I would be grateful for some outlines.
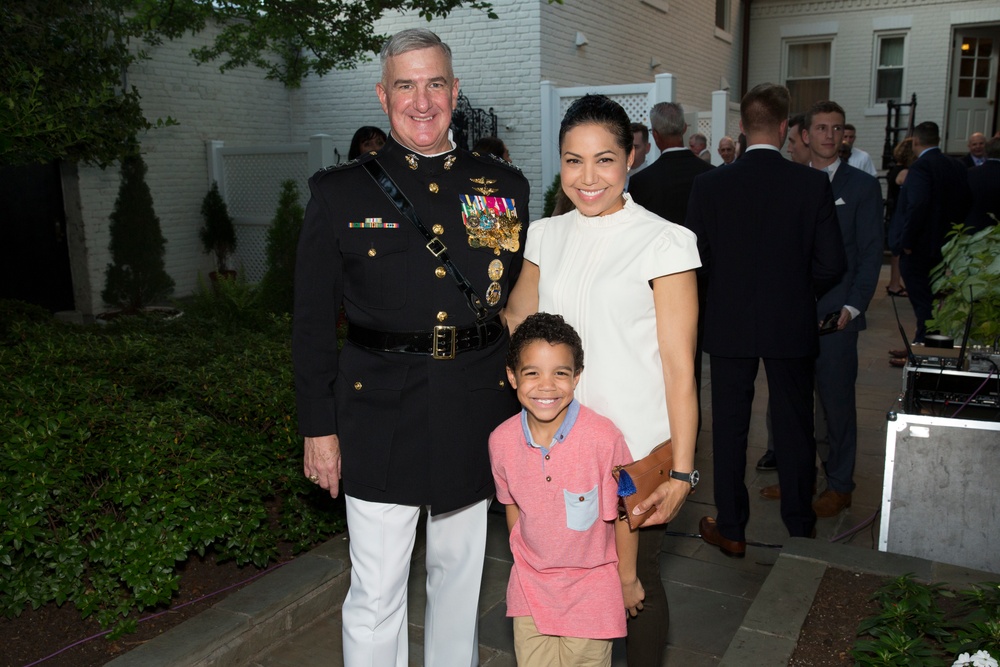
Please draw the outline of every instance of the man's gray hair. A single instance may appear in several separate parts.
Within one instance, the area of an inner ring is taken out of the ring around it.
[[[449,74],[453,79],[454,75],[452,65],[452,52],[449,46],[441,40],[439,36],[430,30],[419,28],[400,30],[386,41],[381,50],[379,55],[382,72],[382,79],[385,79],[387,62],[389,58],[411,51],[437,47],[443,51],[446,57]]]
[[[650,113],[650,123],[653,129],[661,136],[665,137],[683,135],[686,128],[686,123],[684,119],[684,112],[681,104],[666,102],[662,102],[654,105]]]

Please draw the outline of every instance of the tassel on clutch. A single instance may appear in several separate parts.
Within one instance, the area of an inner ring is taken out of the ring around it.
[[[627,521],[631,530],[639,528],[652,514],[652,508],[639,515],[632,514],[635,506],[650,495],[657,487],[668,479],[672,465],[672,443],[669,439],[653,449],[646,457],[625,466],[616,466],[611,473],[618,484],[619,508],[619,519]]]

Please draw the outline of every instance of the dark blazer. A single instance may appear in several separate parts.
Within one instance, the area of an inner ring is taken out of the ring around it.
[[[669,221],[682,225],[686,224],[688,202],[692,185],[695,177],[714,168],[711,164],[706,162],[686,148],[684,150],[665,152],[660,155],[655,162],[629,180],[629,192],[635,202]]]
[[[376,159],[407,197],[428,230],[439,224],[437,235],[485,303],[498,289],[500,298],[488,306],[490,316],[500,313],[520,268],[527,223],[509,219],[489,230],[504,232],[474,243],[463,218],[462,203],[482,201],[484,188],[492,198],[510,198],[518,216],[528,216],[528,183],[519,170],[489,155],[479,157],[461,149],[436,157],[416,157],[391,138],[375,157],[367,155],[354,162],[316,173],[310,180],[311,198],[307,207],[298,250],[295,283],[296,292],[292,346],[300,434],[311,436],[337,434],[341,442],[343,491],[353,497],[376,502],[431,505],[434,514],[454,510],[490,496],[494,489],[488,455],[488,437],[493,428],[517,411],[516,397],[507,385],[505,369],[507,334],[486,348],[459,353],[453,360],[438,360],[426,355],[376,351],[349,342],[338,352],[336,325],[341,304],[350,323],[380,332],[432,332],[437,325],[469,327],[476,317],[459,288],[426,247],[427,241],[393,205],[361,164]],[[493,248],[488,243],[502,237],[506,243]]]
[[[927,149],[911,166],[900,192],[895,214],[890,227],[889,239],[891,251],[898,254],[906,249],[934,264],[941,259],[941,248],[952,224],[964,222],[971,199],[966,168],[957,160],[944,154],[938,147]]]
[[[841,161],[831,183],[835,204],[836,213],[847,261],[847,269],[840,281],[817,301],[817,316],[822,317],[847,305],[852,306],[860,311],[859,316],[848,323],[845,329],[859,331],[866,328],[865,313],[877,286],[882,259],[883,244],[882,233],[882,205],[881,188],[876,178]]]
[[[976,164],[973,157],[972,157],[971,153],[967,153],[958,160],[964,165],[967,169],[975,168]]]
[[[847,265],[828,175],[785,159],[778,150],[754,149],[728,168],[711,170],[695,179],[688,208],[687,226],[697,233],[703,266],[709,280],[704,347],[711,355],[730,357],[801,358],[818,354],[816,298],[838,283]]]
[[[988,213],[992,213],[996,218],[1000,220],[1000,159],[988,159],[983,165],[969,170],[967,179],[971,194],[971,206],[965,220],[965,224],[977,230],[996,224],[997,220],[989,217]]]

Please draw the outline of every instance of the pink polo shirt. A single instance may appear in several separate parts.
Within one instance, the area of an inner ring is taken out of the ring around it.
[[[617,518],[617,486],[611,474],[613,467],[633,461],[621,433],[610,420],[573,401],[580,410],[565,436],[544,448],[528,444],[520,415],[510,418],[494,430],[488,443],[499,502],[517,505],[521,513],[509,536],[514,561],[507,590],[507,616],[531,616],[541,634],[596,639],[620,638],[626,634],[626,619],[617,564],[613,523]]]

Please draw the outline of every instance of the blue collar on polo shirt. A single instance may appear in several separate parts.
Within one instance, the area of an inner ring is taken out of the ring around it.
[[[580,403],[574,398],[568,407],[563,421],[550,444],[544,446],[534,442],[527,421],[527,410],[522,407],[521,418],[521,423],[526,442],[531,446],[542,450],[543,454],[548,454],[549,450],[557,444],[564,441],[575,424],[580,410]]]

